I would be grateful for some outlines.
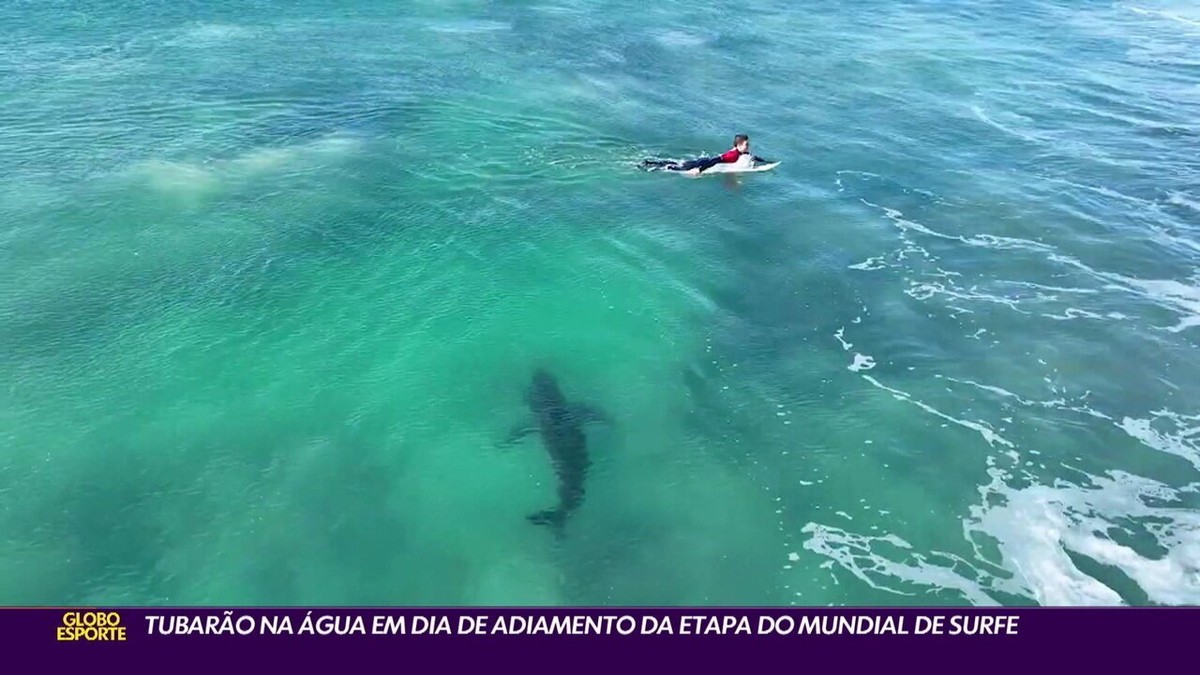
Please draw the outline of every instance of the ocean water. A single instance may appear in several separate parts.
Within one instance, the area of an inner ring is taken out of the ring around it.
[[[1047,605],[1200,604],[1200,7],[1186,0],[707,2],[591,0],[412,2],[15,0],[0,5],[0,576],[0,604]],[[615,423],[588,427],[587,497],[559,540],[525,518],[556,501],[554,470],[536,436],[505,450],[496,445],[527,413],[521,397],[535,367],[552,370],[568,397],[605,408]],[[734,133],[750,133],[755,153],[784,162],[772,173],[695,179],[637,170],[640,158],[720,152]]]

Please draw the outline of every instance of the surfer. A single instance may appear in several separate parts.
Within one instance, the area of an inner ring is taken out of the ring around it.
[[[748,160],[753,163],[771,163],[771,162],[751,154],[749,138],[746,134],[736,134],[733,140],[733,147],[728,151],[720,155],[712,157],[703,157],[682,162],[672,160],[650,159],[643,160],[642,167],[648,170],[658,170],[679,171],[694,175],[698,175],[702,172],[716,165],[726,163],[735,163]]]

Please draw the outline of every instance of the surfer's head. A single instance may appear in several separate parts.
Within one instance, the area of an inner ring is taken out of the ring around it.
[[[743,153],[749,152],[749,137],[744,134],[736,134],[732,143],[734,148]]]

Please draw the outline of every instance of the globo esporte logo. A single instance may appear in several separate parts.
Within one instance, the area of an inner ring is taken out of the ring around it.
[[[125,641],[127,637],[126,633],[127,627],[121,624],[121,618],[117,612],[86,611],[68,611],[63,616],[61,625],[57,626],[57,641]]]

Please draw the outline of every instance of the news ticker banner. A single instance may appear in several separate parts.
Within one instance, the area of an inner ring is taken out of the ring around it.
[[[1097,664],[1114,665],[1101,648],[1135,643],[1140,658],[1159,645],[1170,651],[1188,648],[1200,633],[1200,609],[1064,609],[1042,608],[1000,609],[854,609],[808,608],[777,609],[531,608],[118,608],[0,608],[0,643],[6,653],[93,660],[106,654],[123,658],[132,654],[178,659],[186,655],[244,657],[265,654],[313,665],[315,656],[347,653],[431,658],[438,662],[529,657],[531,648],[545,658],[603,658],[632,653],[701,659],[710,664],[722,658],[804,656],[807,663],[843,663],[846,658],[886,661],[935,652],[940,656],[993,660],[1044,652],[1068,654],[1076,667],[1094,655]]]

